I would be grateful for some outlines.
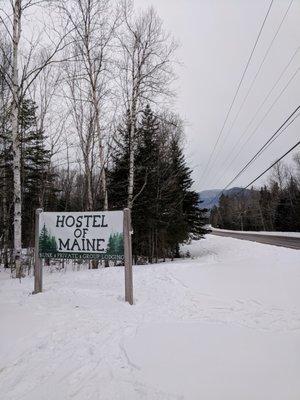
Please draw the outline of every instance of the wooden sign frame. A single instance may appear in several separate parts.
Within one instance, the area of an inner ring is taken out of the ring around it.
[[[131,216],[131,210],[127,208],[123,210],[123,229],[124,251],[124,259],[125,281],[125,301],[132,305],[133,305],[133,284],[132,261],[132,241],[131,237],[132,233]],[[35,251],[34,274],[34,290],[33,294],[41,293],[43,290],[43,278],[42,261],[39,255],[39,227],[40,215],[44,210],[40,208],[36,210],[35,217]]]

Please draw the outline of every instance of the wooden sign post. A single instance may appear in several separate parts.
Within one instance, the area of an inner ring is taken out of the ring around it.
[[[44,210],[42,209],[36,209],[35,220],[35,253],[34,274],[34,294],[42,292],[42,263],[39,254],[39,221],[40,213]]]
[[[124,248],[125,270],[125,301],[132,305],[133,305],[133,287],[132,264],[132,243],[131,236],[132,232],[131,223],[131,210],[127,208],[124,211],[123,233],[124,237]]]

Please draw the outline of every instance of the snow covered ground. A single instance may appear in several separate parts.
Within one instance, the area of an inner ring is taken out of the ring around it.
[[[300,232],[290,232],[270,231],[242,231],[222,229],[214,228],[210,227],[210,229],[213,231],[226,232],[231,232],[235,233],[260,235],[273,236],[293,237],[300,238]]]
[[[1,318],[0,341],[0,398],[4,400],[138,400],[142,399],[157,400],[269,400],[300,400],[300,266],[299,251],[228,238],[209,235],[208,239],[186,246],[194,258],[151,266],[138,266],[134,268],[135,306],[131,306],[123,302],[123,269],[118,268],[46,274],[44,281],[44,293],[32,296],[33,278],[25,278],[21,284],[0,271],[0,312]]]

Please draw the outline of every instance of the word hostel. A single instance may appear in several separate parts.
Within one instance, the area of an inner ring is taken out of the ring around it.
[[[71,227],[82,228],[80,227],[88,228],[92,227],[93,228],[108,227],[108,224],[105,223],[106,214],[98,215],[80,215],[76,217],[75,217],[71,215],[66,216],[64,215],[57,215],[56,218],[56,227],[59,228],[64,228],[65,226],[71,228]]]

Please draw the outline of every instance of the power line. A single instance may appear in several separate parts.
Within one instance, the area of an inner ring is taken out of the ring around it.
[[[290,2],[286,10],[276,31],[266,51],[257,71],[251,83],[245,96],[244,97],[242,102],[229,129],[226,134],[223,141],[223,145],[225,144],[226,140],[231,132],[233,127],[234,126],[247,99],[255,84],[259,74],[265,62],[274,43],[277,37],[286,18],[294,0],[290,0]],[[217,155],[216,158],[211,167],[211,169],[217,159]],[[218,155],[220,152],[220,148],[219,150]],[[297,49],[296,54],[298,50],[299,49]],[[288,65],[289,65],[291,61],[290,61]]]
[[[272,7],[274,0],[271,0],[266,14],[263,21],[251,52],[237,87],[232,101],[228,110],[224,121],[221,129],[219,133],[216,141],[213,148],[200,180],[201,181],[203,177],[204,177],[213,156],[222,134],[227,121],[238,94],[243,81],[251,61],[253,55],[258,43],[262,33],[264,27]]]
[[[244,130],[231,150],[231,153],[233,153],[245,135],[259,113],[267,101],[285,73],[288,69],[292,62],[294,60],[300,49],[300,46],[298,46],[281,72],[278,77],[276,81],[271,88],[265,97],[256,110],[255,113],[249,122]],[[299,74],[300,66],[292,76],[276,98],[275,100],[256,128],[258,128],[267,116],[273,107],[298,73]],[[226,168],[229,168],[233,163],[240,153],[242,149],[246,143],[245,143],[230,164],[228,164]],[[224,168],[229,158],[226,158],[222,164],[219,169],[220,171],[224,171]],[[216,181],[216,185],[221,179],[224,175]],[[193,167],[194,168],[199,167],[199,163]]]
[[[214,202],[219,196],[221,194],[247,169],[269,146],[272,142],[278,138],[299,116],[300,115],[299,113],[296,117],[295,115],[300,109],[300,104],[285,120],[281,125],[271,136],[267,141],[256,153],[247,163],[230,182],[211,200],[210,204]]]
[[[230,163],[230,164],[227,165],[226,169],[227,169],[231,166],[241,153],[244,148],[249,141],[255,134],[262,124],[265,119],[286,90],[299,72],[300,68],[298,68],[291,77],[270,106],[255,128],[248,137]],[[252,124],[259,110],[258,109],[254,116],[252,119],[249,123],[246,128],[240,136],[238,140],[232,149],[231,148],[231,153],[234,152],[240,142],[247,132],[249,128]],[[218,182],[222,179],[225,174],[224,174],[218,179],[217,183]],[[221,170],[223,170],[224,162],[221,167]],[[264,104],[266,99],[265,99],[263,103],[261,104]],[[267,98],[270,95],[268,94]]]
[[[231,151],[231,153],[236,149],[241,140],[244,136],[254,121],[259,112],[265,104],[271,95],[273,91],[280,81],[282,77],[287,70],[298,53],[300,49],[300,46],[298,46],[288,62],[283,69],[279,75],[275,83],[269,91],[268,93],[262,102],[256,110],[255,114],[253,116],[247,125],[247,126],[243,132],[242,135],[240,135],[238,140]],[[221,166],[219,170],[222,170],[226,163],[226,159]],[[275,99],[275,103],[278,101],[282,93],[282,91],[281,91],[279,95],[280,96]],[[266,113],[262,121],[263,121],[268,114],[270,110],[268,110],[267,115]],[[291,81],[290,79],[287,84],[288,87]],[[296,74],[300,71],[298,67]],[[231,162],[231,164],[227,166],[229,167],[233,164]],[[275,104],[273,103],[271,107],[273,107]],[[285,91],[286,87],[282,90],[284,91]],[[237,157],[240,153],[240,151],[237,155]],[[235,159],[232,161],[235,161],[236,157]],[[292,80],[294,77],[293,75]],[[220,178],[218,181],[219,182]]]
[[[279,162],[295,149],[297,147],[300,145],[300,141],[299,141],[293,146],[285,153],[278,159],[273,163],[265,170],[258,176],[249,183],[238,192],[233,195],[232,197],[235,197],[242,193],[245,190],[259,179],[272,168]],[[219,195],[221,193],[220,191]]]
[[[300,113],[297,114],[299,115],[297,115],[289,122],[287,126],[285,126],[281,132],[268,143],[263,151],[265,151],[284,131],[300,116]]]
[[[248,188],[250,186],[259,179],[267,172],[279,162],[290,153],[298,146],[300,145],[300,141],[299,140],[296,144],[285,153],[271,165],[263,172],[253,180],[246,186],[241,189],[241,192]]]
[[[226,190],[243,172],[259,157],[268,146],[284,132],[287,127],[291,125],[292,121],[293,123],[298,116],[299,118],[299,113],[284,129],[284,127],[300,109],[300,104],[289,116],[283,123],[267,141],[259,150],[248,162],[240,171],[226,186],[223,190]]]

